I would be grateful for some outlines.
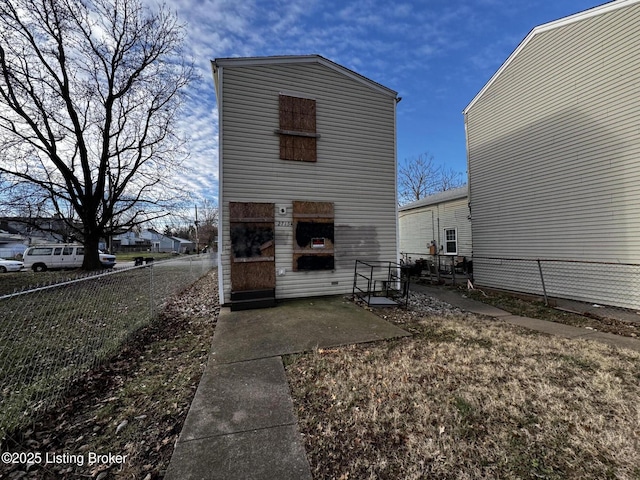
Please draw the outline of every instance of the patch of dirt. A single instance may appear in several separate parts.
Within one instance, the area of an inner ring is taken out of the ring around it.
[[[169,302],[155,322],[136,333],[117,356],[78,380],[57,408],[34,420],[31,428],[14,432],[2,440],[2,452],[11,454],[13,458],[3,456],[0,465],[0,479],[62,479],[91,478],[99,480],[118,478],[153,480],[163,477],[207,361],[219,308],[217,293],[217,277],[215,269]]]
[[[511,314],[546,320],[583,328],[588,330],[597,331],[635,338],[640,338],[640,323],[624,320],[625,310],[612,307],[604,308],[597,314],[590,312],[581,313],[577,311],[563,310],[547,306],[543,302],[536,300],[529,300],[505,293],[486,292],[479,290],[466,293],[472,298],[510,312]],[[616,318],[617,314],[621,318]]]

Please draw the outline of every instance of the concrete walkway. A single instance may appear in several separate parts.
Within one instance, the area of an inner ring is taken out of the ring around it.
[[[401,337],[410,334],[341,297],[328,297],[281,302],[276,308],[232,312],[222,308],[213,338],[212,352],[174,451],[165,479],[170,480],[209,479],[232,480],[310,480],[312,476],[299,430],[281,356],[315,349]]]
[[[545,333],[566,338],[582,338],[596,341],[610,345],[640,351],[640,339],[616,335],[563,324],[555,322],[518,316],[479,301],[471,299],[449,288],[431,285],[416,285],[411,286],[412,290],[426,294],[469,312],[496,318],[502,321]]]

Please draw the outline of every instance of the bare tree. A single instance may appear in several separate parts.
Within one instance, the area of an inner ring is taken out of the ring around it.
[[[219,211],[217,206],[212,205],[205,201],[201,211],[203,220],[201,220],[199,228],[199,235],[200,243],[206,244],[207,248],[216,244],[218,233],[218,225]]]
[[[459,187],[464,185],[463,176],[461,172],[456,172],[452,169],[445,169],[444,166],[435,164],[433,156],[427,153],[423,153],[413,158],[405,160],[398,170],[398,200],[401,205],[419,200],[434,193]]]
[[[441,168],[440,174],[439,191],[444,191],[460,187],[466,184],[464,180],[462,172],[456,171],[451,168]]]
[[[218,207],[210,203],[205,199],[201,205],[196,207],[198,217],[197,221],[192,215],[193,211],[173,218],[173,222],[165,224],[162,230],[164,235],[188,239],[195,242],[197,240],[199,244],[203,244],[208,247],[214,245],[217,239],[218,229]],[[196,220],[197,222],[197,239],[196,236]]]
[[[183,89],[193,77],[193,66],[181,58],[185,30],[175,15],[162,6],[156,11],[147,10],[139,0],[3,0],[0,4],[0,169],[5,183],[12,183],[14,192],[19,193],[18,184],[31,184],[41,194],[48,209],[67,219],[69,226],[87,247],[83,269],[100,268],[97,250],[100,239],[165,214],[166,208],[177,197],[166,181],[186,156],[184,142],[175,135],[174,122],[183,98]]]

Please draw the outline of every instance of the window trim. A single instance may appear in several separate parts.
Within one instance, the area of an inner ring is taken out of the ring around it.
[[[458,231],[457,227],[449,227],[443,229],[444,240],[442,246],[443,244],[443,255],[448,256],[458,256]],[[448,240],[447,232],[452,231],[453,231],[455,236],[455,240]],[[449,251],[448,246],[449,243],[455,243],[455,252]]]

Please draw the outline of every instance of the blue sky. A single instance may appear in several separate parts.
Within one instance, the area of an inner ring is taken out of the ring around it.
[[[189,100],[181,125],[190,139],[191,153],[186,181],[191,190],[201,198],[216,199],[218,189],[217,114],[210,60],[220,57],[311,54],[320,54],[398,92],[402,99],[397,108],[398,158],[400,162],[428,151],[436,162],[466,175],[466,150],[462,111],[533,27],[606,3],[601,0],[433,0],[406,2],[390,2],[386,0],[174,0],[169,4],[188,25],[187,50],[193,56],[201,78],[189,88]]]

